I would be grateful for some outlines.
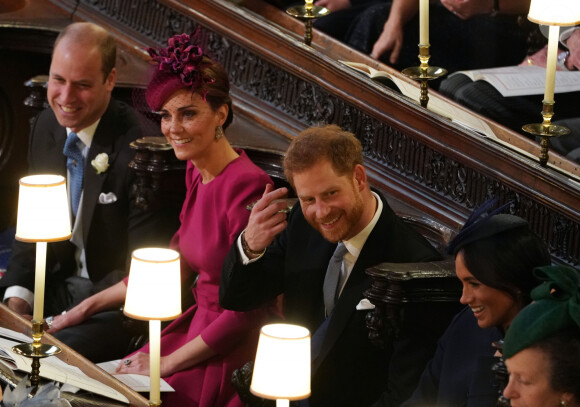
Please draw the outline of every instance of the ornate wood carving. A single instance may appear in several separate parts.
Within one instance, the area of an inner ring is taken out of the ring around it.
[[[184,178],[186,163],[177,159],[171,146],[164,137],[144,137],[131,143],[131,148],[135,150],[134,159],[129,163],[129,167],[133,169],[137,176],[137,181],[133,186],[132,194],[136,197],[137,204],[143,211],[151,210],[153,205],[160,205],[164,207],[172,207],[178,214],[185,196],[185,182]]]
[[[418,263],[383,263],[366,270],[372,281],[371,287],[363,294],[375,305],[375,309],[367,314],[367,326],[369,330],[369,339],[378,346],[384,346],[393,338],[397,337],[403,328],[404,320],[409,318],[406,314],[411,312],[411,307],[420,308],[423,313],[428,312],[437,317],[441,322],[441,331],[445,328],[453,315],[459,310],[460,305],[458,300],[461,294],[461,285],[454,272],[454,262],[451,258],[445,261]],[[431,323],[436,324],[435,317]]]

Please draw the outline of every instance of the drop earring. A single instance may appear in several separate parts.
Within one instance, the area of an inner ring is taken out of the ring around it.
[[[221,125],[220,126],[216,126],[215,131],[215,139],[218,140],[224,137],[224,131]]]

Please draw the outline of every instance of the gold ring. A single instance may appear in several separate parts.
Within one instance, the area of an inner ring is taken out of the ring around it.
[[[527,64],[531,66],[532,64],[533,66],[533,61],[531,57],[528,57],[527,60]]]

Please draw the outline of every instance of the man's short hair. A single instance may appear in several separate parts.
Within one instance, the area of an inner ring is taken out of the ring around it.
[[[65,38],[78,42],[87,46],[97,45],[101,53],[102,63],[103,83],[107,78],[115,66],[117,49],[116,42],[112,35],[107,31],[101,27],[95,24],[84,22],[69,24],[57,37],[54,44],[55,49],[61,40]]]
[[[310,168],[323,159],[328,160],[337,174],[342,175],[349,174],[353,172],[355,166],[363,163],[362,146],[359,140],[352,133],[342,130],[338,125],[324,125],[322,126],[309,128],[301,132],[291,143],[286,153],[283,164],[284,168],[284,173],[289,183],[294,187],[293,178],[294,174],[299,173]]]

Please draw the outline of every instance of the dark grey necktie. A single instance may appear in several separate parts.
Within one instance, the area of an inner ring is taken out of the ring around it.
[[[82,192],[84,164],[84,158],[79,145],[84,145],[76,133],[71,132],[67,138],[63,151],[63,153],[67,158],[67,166],[70,176],[70,194],[71,206],[73,214],[76,216]]]
[[[323,285],[323,295],[327,316],[331,313],[334,308],[336,300],[338,299],[338,294],[340,289],[342,264],[344,256],[347,252],[347,250],[343,242],[340,242],[337,246],[328,266]]]

